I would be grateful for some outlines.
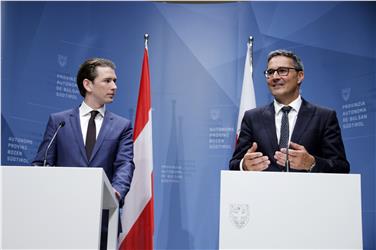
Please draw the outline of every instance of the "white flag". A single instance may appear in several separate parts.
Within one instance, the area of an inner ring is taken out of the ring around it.
[[[241,124],[245,111],[252,109],[256,107],[256,103],[252,73],[253,75],[252,62],[252,41],[247,42],[247,50],[244,69],[243,83],[242,87],[240,103],[239,110],[237,125],[236,136],[236,141],[238,140],[241,127]]]

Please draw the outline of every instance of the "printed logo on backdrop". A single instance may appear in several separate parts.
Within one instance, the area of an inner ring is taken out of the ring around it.
[[[55,88],[56,92],[56,96],[62,98],[66,99],[75,100],[79,99],[80,94],[78,88],[76,84],[76,77],[69,72],[65,72],[63,71],[66,67],[68,64],[68,56],[60,54],[58,54],[57,57],[57,62],[58,68],[56,76],[56,86]]]
[[[357,100],[350,102],[349,102],[351,95],[351,88],[345,88],[341,90],[341,95],[344,101],[342,105],[342,119],[343,129],[350,129],[355,128],[362,127],[366,126],[366,123],[368,118],[367,103],[365,99]]]
[[[67,61],[68,57],[60,54],[58,54],[58,59],[57,57],[58,63],[60,66],[61,67],[65,67],[67,65]]]
[[[176,164],[162,164],[161,167],[160,173],[161,183],[167,184],[168,183],[179,183],[183,181],[184,180],[192,178],[196,172],[196,162],[192,160],[183,160],[185,161],[181,161],[174,163]]]
[[[249,205],[247,204],[238,204],[232,203],[234,204],[230,204],[230,211],[229,209],[230,216],[230,220],[235,227],[239,229],[242,229],[248,224],[250,217]]]
[[[343,100],[347,102],[349,100],[351,92],[351,88],[346,88],[342,89],[342,96]]]
[[[184,128],[184,116],[177,115],[177,104],[176,100],[171,100],[171,128],[169,132],[169,136],[170,138],[168,143],[167,156],[164,164],[161,165],[160,172],[161,183],[165,184],[178,183],[193,178],[196,172],[196,161],[187,159],[184,154],[184,147],[185,143],[183,134]]]
[[[221,113],[220,109],[219,109],[213,108],[215,109],[211,109],[210,112],[210,116],[213,121],[214,121],[218,120],[220,116],[220,111]]]
[[[33,141],[30,139],[19,137],[9,136],[8,138],[7,147],[6,160],[8,164],[15,165],[28,165],[30,164],[27,155],[26,157],[26,152],[30,150],[34,145],[33,146]]]
[[[209,114],[209,118],[208,145],[209,149],[214,150],[221,150],[225,149],[230,150],[232,147],[234,140],[234,128],[224,125],[225,121],[232,120],[226,117],[234,113],[228,109],[221,107],[222,108],[215,107],[210,109]]]

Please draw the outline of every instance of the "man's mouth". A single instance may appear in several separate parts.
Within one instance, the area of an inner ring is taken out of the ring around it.
[[[284,83],[280,82],[275,82],[277,83],[273,83],[272,86],[273,88],[277,88],[285,86],[284,85]]]

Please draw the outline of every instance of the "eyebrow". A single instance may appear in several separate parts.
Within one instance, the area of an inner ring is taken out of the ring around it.
[[[102,80],[111,80],[115,81],[118,79],[116,77],[112,78],[113,77],[107,77]]]
[[[280,68],[296,68],[292,66],[279,66],[276,68],[267,68],[267,70],[271,69],[276,70]]]

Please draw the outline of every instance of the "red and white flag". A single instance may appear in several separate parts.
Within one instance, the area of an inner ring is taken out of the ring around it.
[[[134,157],[135,169],[130,189],[125,198],[123,213],[121,220],[122,224],[122,233],[119,239],[120,245],[119,250],[153,249],[154,217],[153,192],[153,164],[152,129],[151,100],[150,80],[149,71],[148,56],[147,39],[145,45],[142,69],[134,130]]]
[[[236,135],[236,141],[238,140],[241,127],[241,124],[245,111],[252,109],[256,107],[256,102],[254,88],[253,79],[252,74],[253,76],[252,61],[252,41],[250,38],[250,40],[247,44],[247,50],[244,69],[243,83],[242,88],[238,117]]]

